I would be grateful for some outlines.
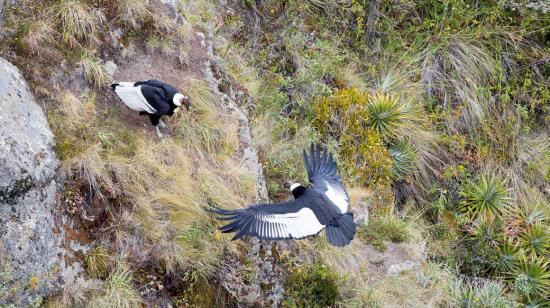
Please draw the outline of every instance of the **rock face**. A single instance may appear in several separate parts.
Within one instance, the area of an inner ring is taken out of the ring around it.
[[[37,301],[54,286],[58,261],[58,249],[59,237],[56,231],[53,212],[56,202],[57,183],[54,179],[59,163],[52,149],[53,135],[50,130],[44,113],[31,94],[23,77],[16,67],[0,57],[0,107],[2,111],[0,115],[0,307],[5,304],[24,305]]]

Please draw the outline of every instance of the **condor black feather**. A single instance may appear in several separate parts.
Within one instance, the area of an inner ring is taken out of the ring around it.
[[[290,186],[295,199],[276,204],[257,204],[244,209],[232,210],[227,210],[219,208],[212,208],[208,210],[215,214],[217,219],[230,222],[220,228],[223,233],[235,233],[233,240],[248,236],[252,236],[264,240],[300,239],[316,235],[326,228],[327,241],[336,246],[345,246],[355,237],[356,228],[352,213],[348,212],[349,198],[338,173],[337,166],[332,155],[326,148],[322,151],[320,146],[311,145],[309,152],[303,151],[304,164],[310,181],[314,185],[311,189],[296,183]]]
[[[152,124],[156,129],[158,135],[162,138],[162,134],[158,128],[158,125],[165,126],[161,119],[162,116],[172,116],[179,107],[184,106],[189,110],[192,104],[189,98],[181,93],[174,87],[164,82],[157,80],[145,80],[147,81],[129,82],[120,82],[111,85],[111,88],[126,106],[133,110],[138,111],[140,115],[148,115]]]

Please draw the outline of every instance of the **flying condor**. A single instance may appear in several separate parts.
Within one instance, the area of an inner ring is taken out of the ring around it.
[[[168,84],[158,80],[145,80],[147,81],[127,82],[121,82],[110,85],[112,89],[126,106],[133,110],[138,111],[140,115],[148,115],[152,124],[155,127],[158,137],[164,137],[159,128],[159,126],[164,129],[165,125],[161,118],[163,115],[172,116],[178,108],[184,105],[188,111],[192,105],[190,98],[182,94],[174,87]]]
[[[341,247],[349,244],[354,237],[356,229],[352,213],[348,211],[349,197],[344,187],[332,154],[328,154],[326,148],[322,153],[320,146],[310,145],[309,157],[304,149],[303,153],[304,161],[312,188],[305,187],[298,183],[292,184],[290,188],[294,199],[289,201],[277,204],[257,204],[244,209],[228,210],[217,208],[209,210],[218,215],[217,219],[229,221],[229,223],[219,229],[224,233],[235,232],[234,241],[244,236],[253,236],[263,240],[301,239],[315,235],[326,229],[327,241],[333,245]]]

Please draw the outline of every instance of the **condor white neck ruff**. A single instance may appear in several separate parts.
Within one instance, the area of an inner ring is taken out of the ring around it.
[[[298,187],[303,186],[299,183],[295,183],[290,186],[290,190],[292,191]]]
[[[182,99],[186,98],[186,96],[180,93],[178,93],[174,95],[173,100],[174,105],[178,106],[178,107],[182,105]]]

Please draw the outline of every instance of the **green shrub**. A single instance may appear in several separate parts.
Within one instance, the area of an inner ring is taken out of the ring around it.
[[[367,226],[360,227],[358,231],[358,237],[365,242],[372,245],[377,249],[383,252],[386,248],[384,241],[391,241],[397,243],[407,241],[410,237],[409,228],[406,221],[390,213],[389,213],[379,218],[371,220]]]
[[[520,253],[517,247],[509,241],[499,245],[498,249],[499,261],[496,268],[498,272],[509,272],[515,269],[518,265],[520,258]]]
[[[338,287],[339,279],[338,275],[331,268],[319,263],[296,267],[291,270],[287,283],[283,305],[287,307],[327,307],[335,304],[339,295]]]
[[[337,139],[344,173],[354,181],[360,183],[388,183],[392,174],[391,169],[392,161],[388,150],[384,145],[380,136],[370,125],[369,120],[368,100],[370,95],[352,88],[337,91],[332,96],[320,99],[315,110],[314,126],[319,130],[325,139]]]

